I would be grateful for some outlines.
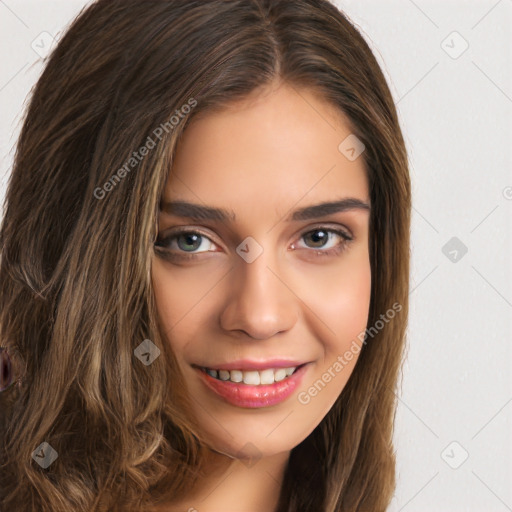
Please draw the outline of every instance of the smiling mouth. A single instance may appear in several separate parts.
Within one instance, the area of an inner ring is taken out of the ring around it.
[[[244,384],[252,386],[265,385],[270,385],[288,379],[298,369],[305,365],[301,365],[285,368],[272,368],[256,371],[258,370],[219,370],[203,367],[196,367],[200,370],[215,379],[222,381],[227,381]]]

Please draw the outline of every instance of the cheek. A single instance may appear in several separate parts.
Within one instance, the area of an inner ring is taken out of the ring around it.
[[[172,344],[177,356],[187,343],[188,339],[192,338],[195,330],[199,329],[202,319],[207,320],[210,311],[204,309],[210,306],[214,286],[219,282],[219,273],[211,266],[198,267],[173,271],[169,269],[169,264],[155,257],[152,266],[152,283],[157,310],[163,332]]]
[[[333,273],[323,279],[316,279],[315,293],[308,294],[308,306],[321,321],[316,321],[318,337],[322,353],[298,393],[297,400],[300,405],[304,420],[312,429],[325,417],[345,387],[356,365],[362,345],[361,334],[365,332],[367,326],[371,292],[371,269],[368,261],[364,258],[347,268],[345,272]],[[332,277],[337,274],[338,280]]]
[[[323,332],[327,333],[322,338],[325,355],[331,357],[335,353],[343,353],[352,340],[365,330],[367,325],[371,293],[371,269],[368,259],[363,255],[359,257],[354,257],[333,269],[323,269],[314,275],[305,274],[301,277],[303,290],[302,295],[310,309],[324,325]]]
[[[152,270],[152,281],[155,300],[158,317],[164,339],[170,344],[175,356],[179,362],[183,359],[183,354],[186,348],[186,344],[191,334],[187,332],[193,324],[187,321],[187,317],[191,312],[197,299],[198,293],[197,286],[184,286],[184,282],[174,276],[179,276],[179,273],[171,273],[166,267],[166,263],[155,259]]]

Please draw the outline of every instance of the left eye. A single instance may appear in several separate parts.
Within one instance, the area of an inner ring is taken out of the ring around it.
[[[308,239],[308,235],[313,235],[309,237],[313,244],[318,244],[320,245],[306,246],[313,249],[331,249],[343,244],[352,239],[349,235],[344,232],[340,230],[329,228],[325,228],[321,227],[305,233],[300,237]],[[344,240],[340,243],[332,245],[328,247],[326,244],[329,240],[335,241],[336,237],[341,238]],[[324,252],[329,252],[328,250]]]
[[[211,248],[216,246],[208,236],[198,231],[191,230],[187,231],[183,230],[175,233],[163,239],[158,239],[155,245],[162,251],[178,258],[182,257],[187,258],[205,252],[216,252]],[[291,248],[295,249],[300,248],[313,249],[322,254],[329,254],[340,251],[344,248],[346,244],[352,240],[351,236],[342,230],[324,227],[320,227],[304,232],[299,239],[310,240],[313,245],[298,246],[294,243]],[[336,243],[337,238],[342,240]],[[202,248],[205,250],[197,250]]]

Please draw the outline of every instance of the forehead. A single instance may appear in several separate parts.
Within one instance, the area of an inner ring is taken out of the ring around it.
[[[337,147],[351,132],[351,126],[345,115],[326,102],[315,92],[282,84],[259,92],[246,100],[233,103],[221,111],[209,113],[193,120],[184,133],[176,152],[173,166],[164,193],[166,199],[177,198],[214,205],[228,206],[238,212],[269,209],[282,211],[303,198],[307,204],[317,199],[326,200],[347,196],[368,200],[368,190],[365,164],[362,156],[351,162]]]

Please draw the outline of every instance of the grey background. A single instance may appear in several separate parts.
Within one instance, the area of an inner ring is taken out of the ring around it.
[[[412,260],[408,344],[396,419],[395,442],[397,454],[398,485],[389,512],[472,511],[501,512],[512,511],[512,356],[511,351],[512,328],[511,223],[512,215],[512,91],[511,52],[512,0],[468,1],[398,0],[337,0],[337,4],[359,28],[374,51],[388,79],[398,109],[409,152],[413,185]],[[87,2],[80,0],[39,1],[0,0],[1,65],[0,84],[0,198],[2,202],[25,99],[39,76],[48,47]]]

